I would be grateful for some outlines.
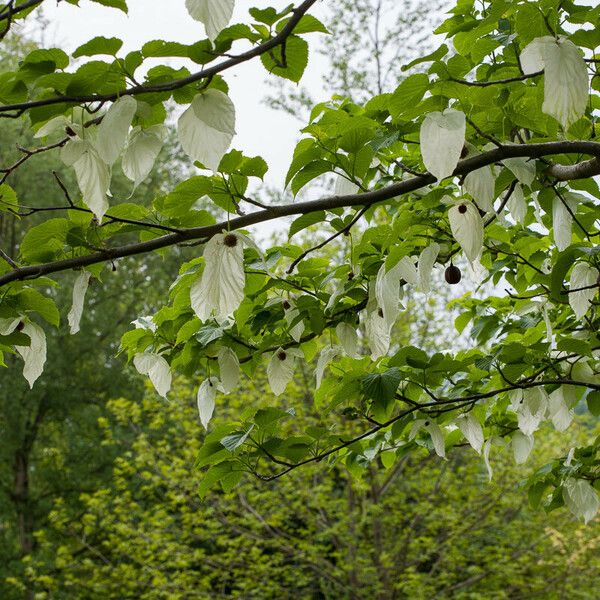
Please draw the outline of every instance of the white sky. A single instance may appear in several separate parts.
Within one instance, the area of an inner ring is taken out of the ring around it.
[[[120,56],[131,50],[138,50],[145,42],[156,39],[192,43],[205,38],[203,25],[193,20],[187,13],[184,0],[128,0],[129,14],[93,3],[87,0],[81,0],[79,7],[65,3],[44,2],[44,14],[50,24],[43,33],[45,45],[56,45],[69,52],[95,36],[117,37],[125,41]],[[264,81],[268,75],[258,60],[252,60],[222,74],[230,87],[230,94],[236,107],[237,117],[235,147],[250,156],[262,155],[270,168],[265,181],[269,184],[281,190],[286,170],[289,165],[294,147],[299,137],[300,122],[287,115],[270,109],[261,101],[271,91]],[[318,60],[324,61],[314,53],[302,82],[314,89],[322,88]],[[247,9],[262,3],[257,1],[238,0],[233,22],[248,20]],[[288,5],[292,0],[269,0],[268,5],[280,9]],[[311,34],[315,43],[319,34]]]

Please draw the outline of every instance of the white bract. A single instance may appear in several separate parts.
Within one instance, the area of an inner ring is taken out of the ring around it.
[[[388,329],[391,329],[396,321],[401,309],[400,299],[401,283],[403,267],[403,261],[402,260],[388,271],[386,271],[386,264],[383,263],[378,272],[375,283],[375,295],[378,307],[380,307]],[[409,258],[412,268],[416,270]]]
[[[267,367],[267,376],[272,392],[277,396],[284,392],[288,384],[293,378],[295,367],[295,361],[303,356],[301,352],[297,349],[284,349],[280,348],[274,352]]]
[[[570,409],[564,396],[564,385],[555,390],[549,395],[548,408],[548,414],[556,430],[561,432],[566,430],[570,425],[574,417],[574,411]]]
[[[490,454],[491,446],[494,438],[490,438],[484,443],[483,450],[483,455],[484,461],[488,475],[488,480],[492,482],[493,474],[493,469],[490,462]]]
[[[434,450],[439,457],[445,458],[445,444],[444,435],[441,429],[437,423],[423,419],[419,419],[414,422],[409,435],[409,441],[415,438],[417,434],[421,429],[425,429],[429,435],[433,444]]]
[[[527,203],[525,200],[523,192],[520,184],[517,184],[514,189],[508,200],[507,205],[508,210],[513,218],[517,223],[524,224],[527,212]]]
[[[572,269],[569,282],[570,290],[568,296],[570,306],[578,319],[582,319],[591,307],[591,302],[599,291],[596,285],[598,281],[599,273],[596,268],[585,262],[579,262]]]
[[[495,199],[495,180],[491,166],[485,166],[469,173],[465,178],[463,184],[463,190],[471,196],[479,208],[485,212],[493,212],[493,203]]]
[[[336,327],[336,334],[345,353],[352,358],[358,358],[360,355],[358,351],[358,334],[356,328],[345,322],[341,322]]]
[[[83,311],[85,297],[88,287],[91,273],[82,270],[78,275],[74,283],[72,297],[72,306],[68,314],[68,323],[70,327],[70,334],[76,334],[80,329],[80,322]]]
[[[511,442],[513,450],[513,454],[516,464],[521,464],[525,463],[534,445],[534,439],[533,435],[526,435],[519,431],[515,431],[512,437]]]
[[[324,348],[321,352],[317,361],[317,364],[315,372],[316,380],[316,390],[320,387],[325,370],[329,363],[340,354],[340,348],[332,346],[329,346]]]
[[[418,272],[419,284],[422,292],[426,294],[430,293],[430,282],[432,270],[434,266],[440,251],[440,246],[435,241],[423,249],[419,256],[418,263]]]
[[[218,35],[229,23],[232,17],[235,4],[235,0],[186,0],[185,5],[191,17],[196,20],[204,24],[207,36],[213,42]]]
[[[365,332],[372,360],[376,360],[381,357],[386,355],[389,349],[390,341],[390,330],[386,321],[380,312],[380,309],[366,313],[365,324]]]
[[[467,413],[457,418],[455,422],[459,429],[473,449],[479,454],[481,453],[484,442],[484,433],[481,425],[474,415]]]
[[[42,126],[34,135],[35,139],[46,137],[55,133],[59,131],[64,134],[67,127],[71,127],[71,121],[64,115],[60,115],[51,119]]]
[[[465,143],[466,120],[463,112],[452,109],[447,109],[443,112],[430,112],[425,118],[420,130],[420,144],[423,161],[427,170],[440,181],[453,173],[459,161]]]
[[[120,154],[126,142],[133,118],[137,110],[137,102],[134,97],[128,95],[122,97],[115,101],[104,116],[98,128],[95,146],[101,159],[109,165],[113,165]]]
[[[597,375],[590,365],[587,359],[581,359],[583,360],[578,360],[572,365],[571,372],[571,376],[573,380],[594,384],[600,384],[600,375]],[[567,390],[571,386],[565,386]]]
[[[383,309],[379,306],[376,294],[376,284],[372,281],[369,286],[369,294],[368,301],[364,315],[365,334],[367,339],[368,346],[371,351],[371,357],[374,361],[387,354],[389,349],[391,328],[388,322],[384,315]]]
[[[567,506],[574,516],[578,518],[582,518],[586,524],[595,517],[600,507],[600,500],[596,491],[588,481],[580,479],[571,478],[567,478],[563,485],[563,497]]]
[[[139,353],[134,356],[133,362],[135,367],[140,374],[148,376],[155,389],[160,396],[166,398],[171,387],[172,377],[168,362],[162,356],[151,353]]]
[[[220,377],[224,393],[229,393],[238,385],[240,378],[240,363],[237,355],[231,348],[223,346],[219,350],[217,359],[218,361]]]
[[[509,158],[502,161],[505,166],[512,172],[521,184],[529,186],[533,183],[536,175],[536,166],[535,161],[527,158],[517,157],[513,158]]]
[[[471,263],[475,262],[481,254],[483,248],[484,228],[484,224],[482,219],[476,206],[470,202],[463,201],[451,207],[448,213],[451,231],[455,239],[461,247],[467,258]]]
[[[589,90],[589,79],[586,65],[580,50],[569,40],[563,37],[556,39],[550,35],[535,39],[526,46],[520,56],[521,65],[525,74],[530,74],[544,69],[544,101],[542,107],[543,112],[555,118],[566,128],[583,116],[587,105]]]
[[[0,335],[4,336],[8,336],[15,330],[21,321],[21,318],[0,318]]]
[[[403,256],[394,267],[394,268],[401,279],[404,279],[408,284],[413,285],[417,285],[419,281],[418,272],[413,260],[411,256]]]
[[[544,389],[539,387],[527,389],[522,391],[522,397],[517,409],[517,419],[519,428],[524,435],[532,435],[539,427],[546,414],[548,406],[548,396]]]
[[[211,88],[197,95],[189,107],[180,117],[178,123],[178,136],[184,150],[192,159],[200,162],[212,171],[217,171],[222,157],[227,151],[235,134],[235,108],[231,100],[225,93]]]
[[[205,266],[201,277],[191,286],[190,293],[191,307],[199,318],[203,321],[214,317],[217,321],[221,322],[232,316],[244,298],[245,277],[243,255],[243,243],[248,244],[248,237],[238,233],[222,233],[214,236],[205,245],[204,254]]]
[[[359,189],[358,185],[348,179],[348,178],[338,174],[335,182],[334,195],[339,196],[354,195],[358,193]]]
[[[92,142],[78,138],[73,138],[61,149],[61,158],[64,164],[74,168],[79,187],[82,194],[83,201],[90,209],[100,223],[109,206],[107,195],[110,183],[110,172],[106,163],[102,160]]]
[[[552,325],[550,319],[548,307],[549,303],[545,303],[543,307],[542,312],[546,330],[546,338],[549,344],[551,349],[554,350],[556,345],[555,338],[553,334]]]
[[[24,362],[23,375],[29,384],[30,388],[33,388],[34,383],[42,373],[45,365],[47,348],[45,332],[40,326],[32,322],[26,322],[21,332],[30,337],[30,346],[15,346],[15,349],[22,358]]]
[[[134,182],[134,190],[148,177],[161,150],[165,139],[167,130],[165,126],[161,125],[155,125],[146,129],[142,129],[136,126],[131,132],[126,150],[122,160],[122,166],[125,176],[129,179]]]
[[[553,200],[552,211],[553,235],[556,246],[561,251],[565,249],[571,244],[572,238],[572,214],[576,208],[576,203],[571,199],[564,195],[560,198],[557,194]]]
[[[215,377],[211,377],[202,382],[197,393],[197,403],[200,421],[206,430],[214,412],[216,395],[218,391],[224,391],[220,381]]]
[[[288,326],[290,335],[296,342],[300,342],[303,333],[305,328],[304,322],[301,320],[297,320],[301,312],[290,303],[290,309],[285,310],[284,314],[286,322]]]

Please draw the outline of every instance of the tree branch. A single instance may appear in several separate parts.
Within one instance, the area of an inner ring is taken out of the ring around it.
[[[0,106],[0,116],[8,116],[4,113],[14,113],[18,116],[31,109],[39,107],[60,104],[104,103],[113,101],[120,97],[127,95],[133,96],[150,93],[173,91],[213,76],[237,65],[248,61],[270,51],[278,46],[283,45],[301,19],[318,0],[305,0],[300,5],[293,9],[293,14],[281,32],[269,40],[246,52],[183,78],[150,86],[140,85],[109,94],[76,95],[68,96],[59,96],[21,103]]]
[[[513,385],[491,391],[454,399],[441,399],[417,405],[404,410],[387,421],[377,425],[359,435],[315,456],[290,465],[281,471],[272,475],[253,474],[263,481],[275,480],[300,467],[315,462],[319,462],[337,452],[373,435],[381,430],[386,428],[403,418],[419,410],[426,410],[442,405],[456,405],[442,410],[445,412],[462,408],[470,404],[474,405],[478,400],[490,398],[499,394],[519,389],[524,389],[549,385],[572,385],[596,390],[600,390],[600,384],[596,384],[568,379],[559,379],[555,380],[525,381],[517,382]]]
[[[597,156],[592,159],[572,165],[552,165],[546,170],[547,175],[559,181],[564,181],[589,178],[600,174],[600,160]]]
[[[494,85],[503,85],[514,82],[522,81],[542,75],[545,72],[539,71],[530,74],[526,74],[509,78],[497,80],[487,81],[471,81],[460,79],[450,77],[449,80],[453,82],[468,86],[481,87],[486,87]]]
[[[14,281],[30,279],[57,272],[84,267],[129,256],[143,254],[159,249],[195,240],[207,241],[215,235],[225,230],[235,230],[288,216],[306,214],[322,210],[329,210],[346,207],[367,207],[417,190],[429,185],[436,183],[436,178],[429,173],[406,180],[369,192],[358,194],[325,197],[318,200],[275,206],[213,225],[186,229],[147,241],[110,248],[92,254],[24,267],[0,276],[0,287]],[[453,174],[455,176],[464,175],[483,167],[508,158],[518,157],[537,158],[545,156],[564,154],[587,154],[600,159],[600,143],[587,141],[560,141],[533,144],[507,145],[483,153],[459,162]]]
[[[29,0],[17,6],[13,6],[14,2],[9,2],[5,8],[0,11],[0,21],[8,20],[11,21],[15,15],[41,4],[44,0]]]

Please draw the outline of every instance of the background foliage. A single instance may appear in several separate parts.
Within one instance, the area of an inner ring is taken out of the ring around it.
[[[0,390],[0,594],[4,598],[364,598],[595,598],[600,534],[596,521],[584,528],[562,508],[564,480],[573,476],[597,485],[597,427],[598,327],[597,299],[584,319],[575,319],[564,297],[569,270],[576,259],[597,266],[598,190],[595,179],[556,182],[549,159],[538,160],[535,181],[526,184],[496,156],[494,193],[503,203],[486,227],[483,277],[471,273],[450,230],[445,195],[471,194],[448,181],[435,187],[424,172],[417,138],[423,114],[453,105],[467,114],[467,135],[473,154],[494,145],[594,139],[597,104],[596,54],[598,10],[585,11],[568,2],[462,2],[436,31],[453,39],[440,49],[427,45],[436,7],[376,0],[343,3],[324,22],[330,33],[320,48],[331,59],[327,92],[335,98],[317,106],[306,90],[277,84],[273,106],[305,117],[306,126],[287,178],[294,193],[312,189],[340,194],[382,189],[413,176],[428,184],[398,203],[351,205],[302,216],[291,225],[290,240],[277,237],[266,256],[267,272],[252,249],[247,251],[247,297],[234,329],[227,334],[217,323],[200,324],[189,308],[189,287],[203,267],[197,247],[179,244],[168,251],[115,261],[94,272],[79,336],[47,327],[50,360],[32,392],[24,384],[8,340],[2,340],[6,365]],[[233,151],[225,156],[218,175],[196,175],[171,133],[151,175],[129,200],[131,185],[116,165],[111,186],[118,215],[172,228],[203,226],[247,210],[249,179],[260,179],[267,165]],[[156,229],[114,224],[103,229],[69,210],[69,232],[55,244],[32,243],[31,226],[51,229],[45,210],[65,202],[63,189],[77,190],[74,174],[46,151],[6,176],[27,218],[1,212],[2,249],[25,265],[85,255],[116,240],[125,244],[157,238]],[[361,358],[339,358],[318,392],[313,385],[317,357],[340,320],[354,326],[381,266],[420,253],[432,239],[441,243],[440,267],[456,261],[466,278],[457,290],[446,285],[441,267],[430,278],[435,294],[403,291],[403,311],[393,331],[390,358],[374,364],[369,361],[364,322],[359,325]],[[32,43],[10,35],[3,40],[4,77],[0,83],[2,105],[74,90],[110,93],[131,81],[128,71],[144,59],[184,56],[199,65],[208,60],[206,39],[190,46],[154,43],[125,58],[63,73],[61,54],[40,54]],[[543,84],[523,75],[517,55],[535,37],[563,32],[585,50],[592,77],[587,113],[565,131],[542,110]],[[533,385],[548,374],[550,393],[563,381],[587,384],[568,400],[579,416],[566,434],[542,424],[528,465],[515,467],[513,457],[519,414],[507,409],[510,397],[494,392],[518,381]],[[240,390],[219,399],[208,436],[198,421],[195,394],[223,342],[247,360]],[[305,359],[276,405],[269,392],[260,353],[292,342],[283,300],[295,302],[304,328],[302,347]],[[122,341],[129,357],[148,349],[162,353],[181,374],[167,404],[124,365],[116,340],[129,329]],[[13,146],[35,147],[30,129],[64,110],[45,106],[23,119],[0,120],[0,165],[10,165],[24,154]],[[422,410],[444,428],[447,462],[437,457],[434,435],[424,428],[411,436],[412,418],[399,418],[399,406],[414,406],[424,389],[450,404],[450,410]],[[11,293],[38,288],[51,303],[27,304],[25,311],[52,320],[69,305],[73,272],[48,280],[16,283]],[[161,122],[177,103],[185,106],[205,84],[226,92],[226,82],[218,75],[177,90],[146,95],[148,109],[138,120],[145,127]],[[308,19],[290,44],[288,66],[277,48],[262,60],[268,71],[297,82],[305,66],[305,35],[324,28]],[[452,424],[460,412],[471,410],[490,438],[494,481]],[[216,46],[224,54],[240,39],[256,45],[272,38],[271,25],[287,17],[266,11],[253,14],[260,27],[233,26],[221,35]],[[568,244],[557,247],[556,203],[574,207]],[[148,72],[146,85],[167,85],[190,73],[162,66]],[[506,208],[517,176],[527,202],[521,225]],[[328,308],[334,276],[342,283],[336,313]],[[567,166],[584,160],[579,150],[556,157]],[[157,331],[151,331],[147,317],[132,331],[129,322],[154,312]],[[275,195],[254,199],[268,208],[281,198]],[[321,253],[302,253],[335,235]],[[435,50],[427,59],[402,69],[420,54]],[[92,55],[106,43],[96,40],[87,49]],[[296,258],[303,258],[294,274],[286,271]],[[485,406],[477,402],[488,393],[495,398]],[[393,418],[394,427],[378,427]]]

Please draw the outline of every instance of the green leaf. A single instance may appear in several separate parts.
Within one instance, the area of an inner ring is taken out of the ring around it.
[[[415,74],[402,81],[390,98],[389,103],[389,111],[393,118],[397,119],[405,109],[412,108],[421,101],[429,86],[429,77],[424,74]]]
[[[77,58],[82,56],[107,55],[115,56],[121,48],[123,44],[122,40],[115,38],[107,38],[102,36],[98,36],[78,47],[73,53],[73,57]]]
[[[279,46],[268,52],[261,55],[261,61],[264,66],[269,72],[297,83],[299,82],[307,66],[309,50],[307,42],[301,38],[292,35],[288,37],[284,47]]]
[[[530,486],[528,490],[528,496],[529,502],[531,507],[535,509],[539,508],[543,495],[549,486],[549,483],[543,480],[535,483]]]
[[[221,338],[224,333],[224,329],[221,327],[209,324],[202,327],[195,336],[196,339],[201,346],[206,346],[213,341]]]
[[[10,209],[16,209],[18,205],[16,192],[7,184],[2,184],[0,187],[0,211],[7,211]]]
[[[204,498],[208,492],[218,483],[227,476],[235,472],[240,470],[240,467],[236,461],[224,461],[209,468],[209,469],[204,475],[198,487],[199,497]]]
[[[60,316],[54,300],[43,295],[38,291],[32,288],[24,288],[18,295],[20,306],[24,312],[35,312],[51,325],[58,327],[60,320]]]
[[[361,390],[365,396],[377,402],[386,403],[394,398],[399,384],[402,379],[402,374],[398,368],[393,368],[381,373],[367,374],[360,379]]]
[[[219,441],[228,451],[232,453],[243,444],[249,436],[255,425],[251,425],[247,431],[241,431],[235,432],[224,437]]]
[[[587,405],[590,412],[593,416],[600,417],[600,391],[591,391],[586,398]]]
[[[589,248],[584,246],[572,245],[567,248],[563,251],[559,253],[554,263],[550,277],[551,281],[550,290],[550,296],[553,301],[560,303],[564,303],[568,302],[568,296],[562,293],[563,289],[563,284],[567,273],[577,258],[585,254],[589,255],[593,255],[600,252],[600,246]]]
[[[312,15],[306,13],[294,27],[293,33],[297,35],[316,32],[320,33],[329,34],[330,32],[322,22]],[[286,26],[290,19],[288,18],[277,22],[276,31],[279,32]]]
[[[417,65],[421,64],[425,62],[430,62],[437,61],[444,57],[448,52],[448,48],[444,43],[440,47],[433,52],[425,56],[417,58],[406,65],[402,66],[402,71],[406,71]]]
[[[327,172],[332,171],[333,165],[327,161],[323,160],[316,160],[311,162],[301,169],[294,177],[291,184],[291,188],[294,195],[297,195],[300,190],[311,181]]]
[[[293,221],[291,225],[289,230],[288,239],[297,233],[317,223],[321,222],[325,220],[326,215],[325,211],[315,211],[317,212],[308,213],[299,217]]]
[[[102,5],[108,7],[116,8],[128,14],[128,9],[127,5],[126,0],[91,0],[94,2]]]
[[[21,244],[20,251],[23,261],[28,263],[49,261],[53,259],[63,249],[71,223],[66,219],[50,219],[37,226],[31,228],[26,234]]]

